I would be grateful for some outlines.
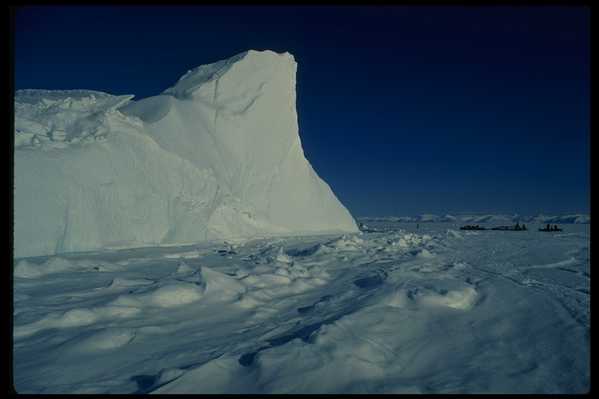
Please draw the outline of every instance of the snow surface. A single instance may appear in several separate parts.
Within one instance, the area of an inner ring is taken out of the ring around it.
[[[192,69],[161,95],[132,102],[133,95],[119,96],[88,90],[51,91],[43,90],[18,90],[15,96],[15,212],[14,217],[15,257],[47,255],[106,248],[120,248],[191,243],[221,239],[357,231],[356,223],[325,182],[320,179],[304,156],[299,135],[295,102],[295,80],[297,65],[292,55],[250,50],[226,60]]]
[[[509,231],[461,232],[445,224],[426,223],[420,226],[387,221],[372,225],[380,232],[264,239],[179,246],[114,250],[16,259],[14,286],[14,382],[18,393],[586,393],[590,385],[590,296],[589,225],[570,225],[563,232]]]

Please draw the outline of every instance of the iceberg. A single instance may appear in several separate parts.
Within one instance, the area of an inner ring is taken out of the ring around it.
[[[359,231],[355,221],[330,188],[316,173],[304,155],[300,139],[296,108],[296,62],[292,54],[250,50],[226,60],[192,69],[181,77],[176,84],[159,95],[135,101],[133,95],[117,96],[90,90],[18,90],[15,95],[14,232],[14,257],[25,257],[112,248],[123,248],[175,244],[188,244],[211,240],[351,232]]]

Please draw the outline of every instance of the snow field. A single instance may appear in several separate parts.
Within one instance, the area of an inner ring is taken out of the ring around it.
[[[32,276],[15,276],[15,382],[18,392],[181,393],[562,393],[585,392],[589,383],[589,290],[588,238],[584,230],[568,236],[548,236],[534,230],[519,236],[494,232],[485,235],[451,234],[443,224],[430,224],[419,232],[399,224],[389,231],[339,236],[313,236],[246,241],[213,246],[154,248],[62,256],[72,265],[63,271]],[[43,268],[53,258],[17,259],[16,266],[25,261]],[[117,267],[100,272],[89,266],[96,262]]]

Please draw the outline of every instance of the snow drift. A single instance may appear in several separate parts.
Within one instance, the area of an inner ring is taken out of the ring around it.
[[[133,96],[116,96],[89,90],[52,91],[40,90],[19,90],[15,97],[15,148],[14,227],[15,257],[43,255],[107,248],[191,243],[213,239],[358,231],[355,222],[325,182],[320,179],[304,156],[299,135],[295,101],[295,78],[297,65],[292,54],[250,50],[229,59],[189,70],[176,84],[160,95],[133,102]]]

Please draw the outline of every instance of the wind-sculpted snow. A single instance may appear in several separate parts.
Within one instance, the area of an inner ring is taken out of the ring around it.
[[[21,393],[583,393],[590,386],[590,278],[588,225],[573,225],[566,231],[552,235],[534,230],[515,232],[491,231],[483,233],[455,230],[442,223],[421,225],[388,224],[385,232],[224,242],[211,244],[103,251],[47,257],[17,259],[14,286],[14,374],[16,389]]]
[[[297,64],[290,54],[249,51],[223,61],[193,69],[159,96],[132,102],[132,95],[118,96],[87,90],[54,91],[40,90],[20,90],[15,97],[15,256],[45,255],[114,247],[136,247],[166,244],[181,244],[225,238],[250,238],[311,233],[356,232],[358,226],[325,182],[318,177],[304,156],[300,141],[295,102],[295,79]]]
[[[15,97],[15,149],[63,149],[76,145],[82,146],[88,143],[104,141],[111,128],[109,118],[116,116],[116,109],[130,100],[134,95],[114,96],[101,92],[85,90],[55,91],[41,90],[18,90]]]

